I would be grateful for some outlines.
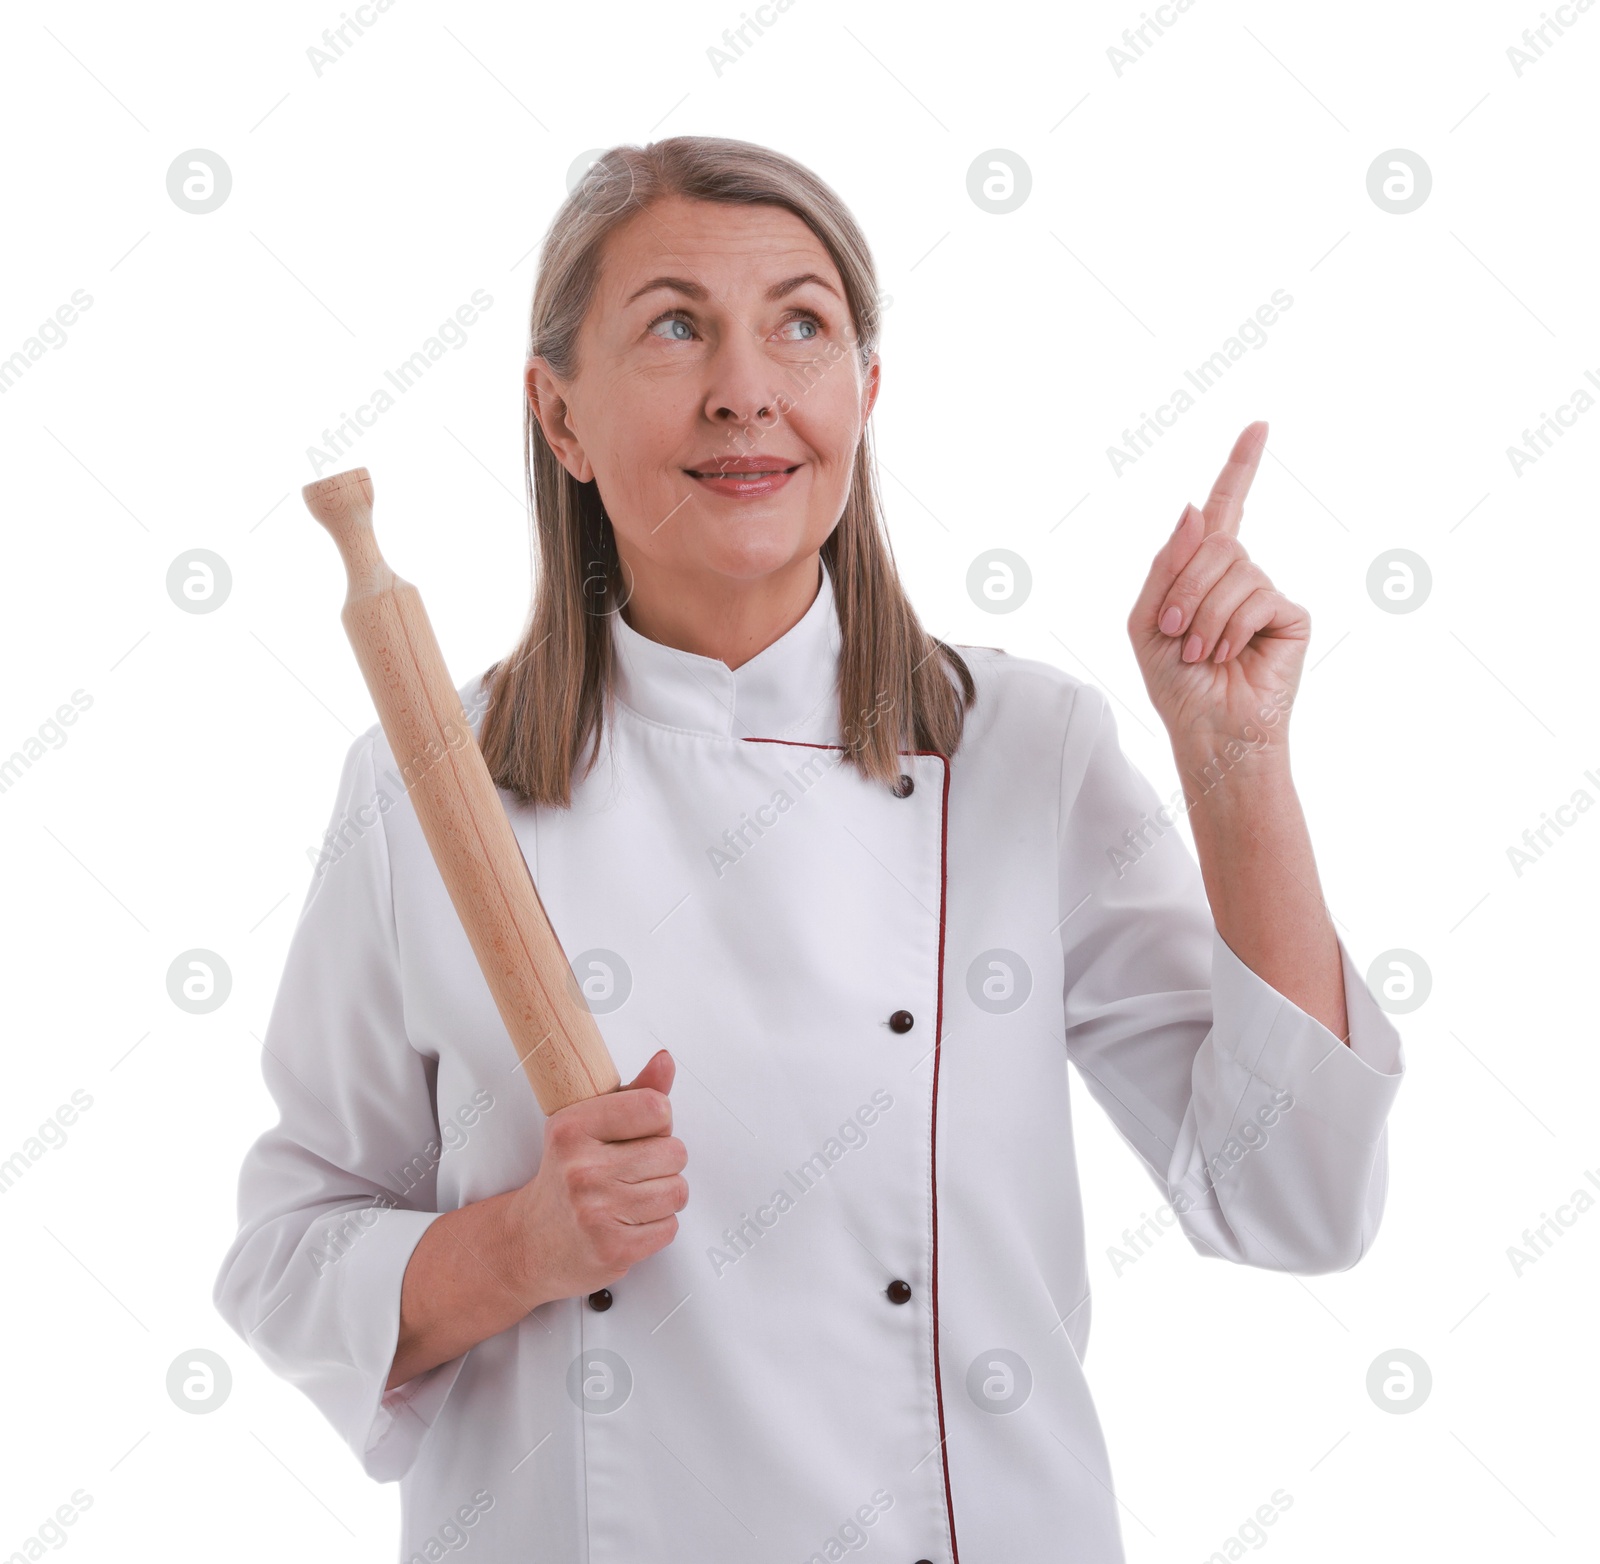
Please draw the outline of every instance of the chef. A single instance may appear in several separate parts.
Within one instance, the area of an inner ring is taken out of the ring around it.
[[[468,1548],[478,1564],[808,1563],[863,1552],[892,1564],[1123,1560],[1113,1471],[1082,1369],[1092,1309],[1066,1063],[1109,1117],[1199,1256],[1299,1274],[1350,1268],[1375,1240],[1387,1188],[1385,1121],[1405,1067],[1399,1038],[1328,919],[1288,764],[1288,733],[1310,622],[1247,555],[1237,534],[1266,425],[1245,429],[1203,508],[1188,505],[1155,556],[1127,623],[1149,696],[1172,741],[1183,792],[1163,799],[1122,753],[1107,695],[1052,665],[928,636],[897,581],[878,509],[866,423],[879,389],[875,281],[865,240],[835,193],[781,153],[721,138],[684,137],[607,152],[558,213],[542,250],[527,381],[530,481],[541,570],[527,632],[514,655],[458,688],[562,947],[626,1084],[546,1118],[537,1107],[430,854],[380,726],[352,744],[269,1022],[261,1066],[281,1117],[247,1152],[239,1185],[240,1228],[215,1282],[218,1310],[272,1369],[309,1395],[374,1480],[401,1483],[404,1561]],[[985,422],[1006,388],[952,373],[940,411]]]

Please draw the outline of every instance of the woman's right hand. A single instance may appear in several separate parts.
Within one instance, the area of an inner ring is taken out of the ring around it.
[[[508,1216],[526,1295],[539,1302],[584,1295],[616,1282],[636,1263],[666,1246],[678,1232],[677,1212],[687,1204],[686,1147],[671,1134],[672,1110],[668,1096],[676,1070],[671,1055],[664,1049],[655,1054],[633,1081],[615,1091],[559,1109],[545,1121],[542,1161],[534,1178],[515,1192]]]

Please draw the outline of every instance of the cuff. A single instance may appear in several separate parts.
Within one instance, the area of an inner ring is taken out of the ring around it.
[[[328,1301],[339,1323],[338,1338],[347,1344],[350,1357],[343,1393],[335,1389],[327,1410],[369,1476],[380,1482],[397,1481],[411,1465],[464,1363],[464,1353],[386,1392],[385,1387],[397,1348],[403,1278],[411,1256],[427,1227],[443,1213],[368,1207],[374,1220],[323,1271],[318,1285],[334,1290]]]
[[[1274,1088],[1291,1092],[1296,1108],[1361,1141],[1378,1139],[1406,1068],[1400,1034],[1370,992],[1342,940],[1338,940],[1350,1034],[1348,1045],[1248,967],[1213,927],[1212,988],[1215,1021],[1214,1044],[1219,1053]]]

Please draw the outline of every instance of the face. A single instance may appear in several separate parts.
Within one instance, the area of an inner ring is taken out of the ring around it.
[[[612,523],[634,607],[668,592],[713,603],[787,573],[815,589],[814,557],[842,514],[863,429],[877,395],[879,362],[861,366],[841,279],[824,246],[796,215],[774,206],[736,206],[671,198],[640,212],[608,237],[595,297],[579,334],[579,374],[563,383],[537,358],[529,367],[529,393],[551,448],[579,482],[594,480]]]

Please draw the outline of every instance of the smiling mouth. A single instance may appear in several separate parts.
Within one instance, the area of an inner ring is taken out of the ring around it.
[[[797,471],[800,464],[788,467],[752,469],[732,469],[712,471],[684,469],[691,477],[699,478],[740,481],[754,481],[779,475],[787,475]]]

